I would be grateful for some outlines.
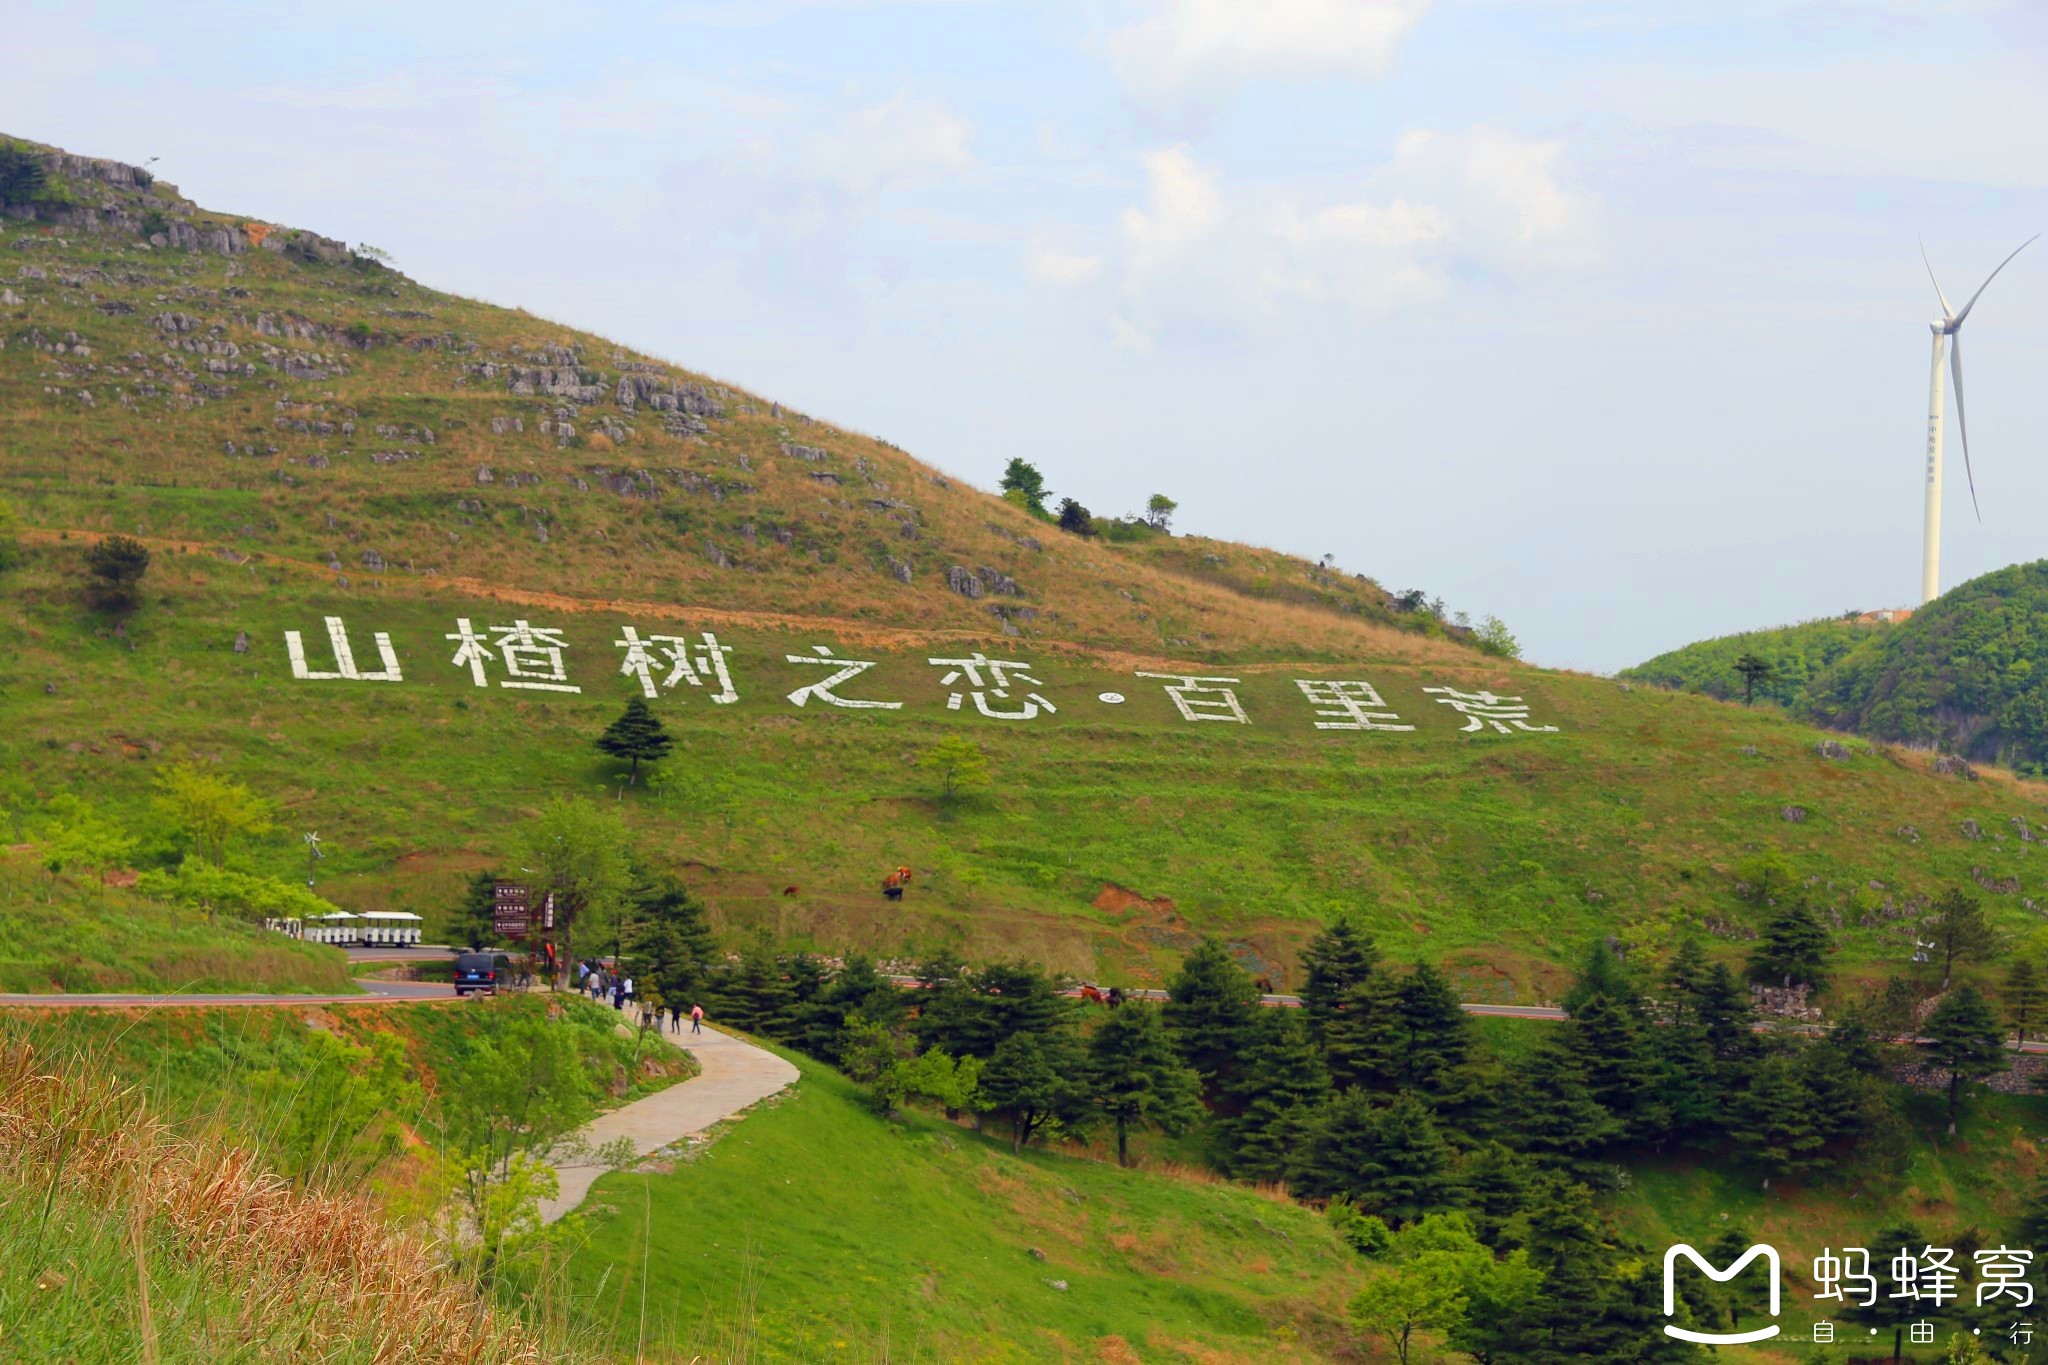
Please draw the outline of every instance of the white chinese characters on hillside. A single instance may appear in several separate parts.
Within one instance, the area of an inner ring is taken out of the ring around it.
[[[294,678],[305,680],[338,680],[397,683],[403,679],[389,634],[376,631],[371,638],[383,666],[381,671],[367,672],[359,670],[341,617],[330,616],[323,618],[336,664],[335,672],[317,672],[309,670],[301,632],[287,630],[284,634],[288,658]]]
[[[1190,722],[1210,721],[1244,724],[1250,723],[1233,689],[1213,684],[1239,684],[1239,678],[1137,672],[1133,676],[1166,680],[1166,690],[1183,719]]]
[[[1019,707],[991,709],[987,700],[990,696],[1005,703],[1015,682],[1042,688],[1045,684],[1025,672],[1029,664],[1014,661],[992,660],[977,652],[964,659],[928,658],[927,662],[936,667],[946,667],[950,670],[941,681],[941,686],[952,687],[963,680],[976,708],[983,716],[995,719],[1024,721],[1032,719],[1042,712],[1057,713],[1055,705],[1037,692],[1028,693]],[[956,690],[948,694],[948,710],[960,710],[964,693]],[[986,682],[982,675],[985,671],[989,675]]]
[[[524,618],[480,629],[466,616],[444,638],[457,644],[450,664],[467,671],[474,687],[579,694],[583,688],[568,679],[566,629],[536,625]],[[632,680],[647,700],[675,694],[685,682],[720,706],[740,701],[728,657],[734,652],[709,630],[690,634],[646,633],[624,624],[612,644],[623,653],[617,674]],[[985,719],[1024,722],[1061,713],[1030,662],[993,658],[978,650],[958,657],[928,656],[927,665],[945,670],[940,680],[950,712],[972,710]],[[1373,683],[1361,678],[1294,678],[1317,731],[1413,733],[1421,727],[1403,719]],[[841,658],[828,645],[814,645],[809,653],[786,653],[785,661],[813,677],[785,695],[791,706],[856,710],[900,710],[906,702],[858,695],[876,684],[864,677],[879,661]],[[283,631],[291,676],[306,681],[402,682],[403,674],[390,634],[374,631],[370,638],[381,668],[362,668],[341,616],[323,617],[334,667],[315,669],[300,631]],[[1250,724],[1238,677],[1135,671],[1136,678],[1158,680],[1181,721]],[[1431,685],[1420,690],[1464,719],[1461,734],[1557,734],[1558,725],[1533,723],[1529,702],[1521,697]],[[1104,690],[1094,698],[1105,707],[1125,704],[1124,693]]]
[[[836,658],[828,646],[813,646],[816,657],[792,654],[784,656],[789,663],[835,668],[834,672],[822,680],[799,688],[787,695],[787,700],[801,709],[813,698],[835,707],[850,709],[900,709],[904,703],[842,698],[834,690],[877,665],[874,661],[855,661]]]
[[[582,688],[568,683],[563,654],[569,647],[560,630],[536,627],[520,618],[508,626],[489,626],[488,632],[496,636],[497,656],[472,627],[469,618],[458,618],[457,631],[444,637],[459,643],[452,662],[456,667],[469,666],[474,686],[487,688],[486,665],[496,657],[510,676],[498,681],[501,688],[574,693],[580,693]]]
[[[1464,732],[1482,731],[1489,725],[1500,734],[1510,734],[1517,730],[1530,733],[1556,733],[1557,726],[1529,724],[1530,708],[1520,696],[1500,696],[1484,690],[1468,694],[1449,687],[1424,687],[1423,691],[1467,718],[1467,723],[1460,728]]]
[[[707,679],[718,685],[710,700],[718,704],[731,704],[739,699],[729,674],[726,658],[732,647],[719,644],[712,632],[703,632],[695,645],[678,636],[655,634],[642,639],[633,626],[625,626],[615,645],[627,651],[619,673],[637,678],[645,698],[655,699],[661,690],[673,690],[679,681],[687,681],[692,687],[705,687]],[[670,669],[657,685],[654,675],[665,663]]]

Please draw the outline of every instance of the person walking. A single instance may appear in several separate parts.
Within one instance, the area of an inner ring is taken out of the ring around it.
[[[702,1034],[701,1024],[706,1014],[700,1004],[692,1006],[690,1013],[692,1034]]]
[[[612,1003],[615,1010],[622,1012],[624,1008],[625,994],[624,982],[620,981],[615,981],[611,989]]]
[[[681,1030],[682,1007],[679,1002],[673,1002],[668,1007],[670,1023],[670,1032],[679,1034]]]
[[[623,979],[623,987],[625,999],[630,1003],[636,1004],[638,1003],[634,987],[634,981],[630,976]]]

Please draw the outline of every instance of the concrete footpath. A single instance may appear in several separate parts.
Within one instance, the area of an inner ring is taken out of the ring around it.
[[[706,1026],[702,1034],[661,1034],[664,1039],[693,1053],[703,1069],[700,1075],[600,1116],[578,1135],[594,1149],[624,1137],[632,1141],[636,1154],[643,1156],[703,1130],[784,1089],[798,1078],[798,1069],[773,1053]],[[542,1222],[552,1223],[578,1206],[604,1170],[591,1155],[557,1167],[560,1188],[557,1197],[541,1204]]]

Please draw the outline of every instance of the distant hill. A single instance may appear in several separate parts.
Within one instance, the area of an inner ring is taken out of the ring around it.
[[[278,827],[235,857],[354,909],[415,909],[436,927],[474,871],[506,868],[530,813],[565,791],[614,801],[655,863],[690,877],[727,934],[760,928],[793,945],[1030,958],[1095,979],[1155,982],[1206,932],[1285,984],[1299,943],[1338,909],[1359,908],[1393,956],[1442,964],[1468,999],[1542,998],[1590,937],[1660,945],[1693,924],[1742,951],[1762,912],[1735,896],[1734,864],[1763,847],[1778,847],[1839,913],[1847,967],[1903,962],[1897,909],[1981,870],[2015,923],[2048,876],[1966,832],[2040,814],[2031,788],[1931,777],[1910,754],[1816,752],[1821,733],[1781,714],[1528,666],[1475,648],[1410,593],[1269,549],[1132,528],[1080,539],[885,443],[563,325],[422,288],[361,247],[197,206],[137,168],[31,148],[36,184],[0,175],[0,496],[20,509],[24,563],[0,575],[0,841],[33,869],[61,798],[74,796],[132,835],[142,867],[175,857],[148,800],[156,767],[180,757],[230,774],[276,803]],[[83,551],[113,532],[139,537],[154,554],[138,611],[118,621],[85,603]],[[678,746],[639,789],[591,744],[628,698],[647,691]],[[668,672],[633,675],[627,630],[727,649],[733,697]],[[504,634],[521,622],[558,638],[559,687],[509,689]],[[968,737],[989,757],[989,787],[949,802],[920,760],[951,737]],[[841,690],[876,707],[838,708],[804,692],[837,671],[818,650],[863,665]],[[1026,665],[1015,685],[944,681],[974,656]],[[917,871],[905,900],[883,901],[878,877],[900,864]],[[464,621],[492,643],[482,660],[459,641]],[[381,633],[403,678],[379,682]],[[314,830],[327,856],[310,870],[301,835]],[[327,619],[355,651],[344,670]]]
[[[2048,560],[2005,568],[1959,585],[1894,629],[1878,632],[1865,646],[1842,657],[1810,684],[1801,711],[1824,723],[1883,739],[1938,745],[1977,761],[2003,763],[2025,772],[2039,772],[2048,761]]]
[[[1744,698],[1744,681],[1734,668],[1735,659],[1751,652],[1773,665],[1770,677],[1756,687],[1755,698],[1795,709],[1812,680],[1841,658],[1892,627],[1881,623],[1859,623],[1854,617],[1836,617],[1698,641],[1664,653],[1620,673],[1622,679],[1693,692],[1729,701]]]
[[[1847,616],[1702,641],[1668,652],[1622,672],[1622,678],[1729,699],[1741,699],[1743,684],[1733,665],[1738,656],[1752,651],[1773,665],[1773,674],[1756,695],[1811,721],[1877,739],[1941,748],[1978,762],[2002,763],[2030,776],[2048,766],[2048,561],[2014,566],[1965,582],[1897,624]]]

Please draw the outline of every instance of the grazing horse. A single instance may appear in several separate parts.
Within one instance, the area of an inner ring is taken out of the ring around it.
[[[1092,985],[1083,985],[1080,989],[1080,997],[1084,1003],[1096,1005],[1107,1005],[1107,998],[1101,990]]]

